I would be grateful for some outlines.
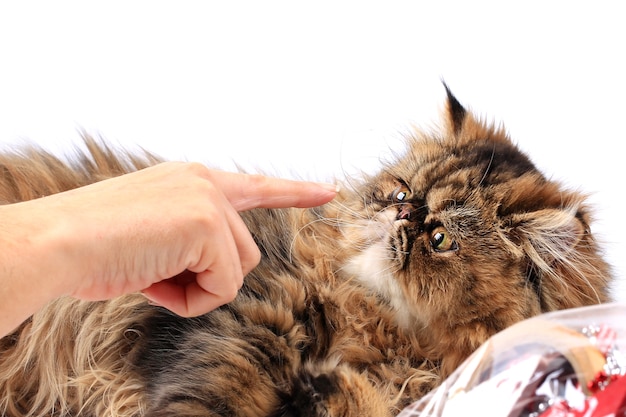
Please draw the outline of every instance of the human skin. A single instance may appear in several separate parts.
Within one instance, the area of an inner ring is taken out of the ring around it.
[[[103,300],[140,290],[152,302],[183,316],[198,316],[232,300],[241,286],[244,278],[260,261],[260,253],[238,212],[255,208],[310,207],[323,204],[335,197],[335,185],[296,181],[212,170],[198,163],[167,162],[135,172],[43,198],[0,207],[0,336],[8,333],[49,301],[65,295],[85,300]]]

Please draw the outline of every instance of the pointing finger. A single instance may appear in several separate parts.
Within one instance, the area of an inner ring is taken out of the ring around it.
[[[337,192],[337,185],[302,181],[297,181],[274,178],[264,176],[212,171],[211,179],[218,188],[220,188],[233,207],[238,211],[243,211],[259,207],[270,208],[303,207],[312,207],[324,204],[333,199]]]

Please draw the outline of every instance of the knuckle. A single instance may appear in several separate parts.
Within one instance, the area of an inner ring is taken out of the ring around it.
[[[208,175],[209,169],[204,165],[200,163],[196,162],[187,162],[185,163],[187,170],[188,170],[192,173],[201,176],[205,177]]]
[[[232,282],[232,285],[228,286],[225,290],[224,294],[223,295],[223,300],[227,303],[232,301],[236,298],[240,288],[241,288],[241,284],[244,280],[236,280]]]
[[[249,182],[249,186],[256,188],[262,188],[266,185],[268,181],[268,177],[258,174],[248,174],[247,178]]]
[[[258,246],[254,245],[249,248],[249,253],[247,253],[245,258],[242,258],[241,262],[244,275],[248,273],[253,270],[257,266],[258,266],[261,260],[261,253]]]
[[[246,190],[250,200],[254,198],[255,202],[262,201],[265,196],[269,183],[268,177],[262,175],[256,174],[252,174],[247,176],[247,185]]]

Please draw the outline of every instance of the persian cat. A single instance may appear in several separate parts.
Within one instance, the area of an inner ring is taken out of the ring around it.
[[[581,195],[544,176],[501,129],[483,122],[465,109],[446,87],[447,99],[440,133],[416,132],[406,138],[406,152],[380,168],[380,172],[345,186],[333,203],[314,209],[259,209],[241,213],[262,252],[261,264],[248,275],[235,301],[197,318],[182,318],[149,303],[142,295],[134,294],[104,302],[87,302],[66,298],[53,301],[0,341],[0,412],[6,416],[266,416],[279,417],[392,416],[436,386],[491,335],[519,321],[544,312],[609,301],[610,272],[591,233],[589,209]],[[0,156],[0,203],[6,204],[67,190],[159,162],[154,156],[121,154],[96,141],[86,139],[89,150],[69,164],[35,147]]]

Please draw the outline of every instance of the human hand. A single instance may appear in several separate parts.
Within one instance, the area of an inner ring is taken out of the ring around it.
[[[36,260],[47,274],[47,293],[57,296],[64,294],[87,300],[101,300],[141,290],[152,302],[163,306],[182,316],[195,316],[206,312],[232,300],[241,286],[245,275],[259,263],[260,253],[238,212],[258,207],[310,207],[328,202],[337,194],[332,186],[211,170],[199,164],[167,162],[142,170],[48,197],[19,204],[24,225],[39,225],[33,233],[41,232],[48,246],[43,259]]]
[[[210,170],[210,178],[217,191],[221,191],[222,196],[214,195],[218,200],[224,198],[228,201],[218,201],[212,206],[222,212],[210,214],[205,211],[205,220],[213,220],[208,223],[203,236],[197,236],[200,240],[204,239],[204,245],[198,262],[186,267],[184,271],[169,279],[156,282],[142,292],[153,302],[184,316],[192,316],[204,313],[234,299],[243,282],[244,276],[252,270],[260,261],[260,253],[246,226],[237,212],[255,208],[308,207],[320,205],[330,201],[335,195],[337,190],[335,185],[277,179],[263,176],[237,174]]]

